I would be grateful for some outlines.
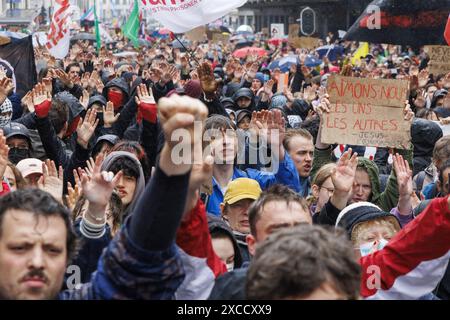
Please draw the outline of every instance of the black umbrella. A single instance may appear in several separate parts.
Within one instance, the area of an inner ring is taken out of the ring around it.
[[[445,26],[449,16],[450,8],[450,0],[411,0],[407,1],[401,0],[374,0],[345,35],[344,40],[363,41],[374,43],[380,43],[402,45],[409,45],[415,47],[426,45],[439,44],[445,44],[444,35]],[[380,25],[376,25],[377,20],[374,15],[376,11],[369,9],[376,7],[380,8]]]
[[[221,32],[222,32],[231,33],[229,34],[233,33],[229,30],[229,28],[224,26],[220,26],[219,28]]]

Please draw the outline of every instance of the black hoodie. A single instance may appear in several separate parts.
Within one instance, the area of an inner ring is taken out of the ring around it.
[[[209,231],[212,237],[220,233],[225,235],[229,237],[233,244],[234,249],[235,253],[234,262],[234,269],[240,268],[242,265],[242,258],[237,241],[232,231],[226,223],[219,217],[208,214],[208,223]]]
[[[412,142],[414,147],[413,168],[413,176],[428,167],[431,163],[431,161],[435,144],[443,135],[442,131],[439,125],[432,121],[427,120],[423,119],[415,119],[411,127],[411,132]]]

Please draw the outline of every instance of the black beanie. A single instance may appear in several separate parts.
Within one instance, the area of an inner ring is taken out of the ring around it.
[[[369,202],[358,202],[350,205],[343,209],[340,213],[336,221],[335,228],[340,227],[344,228],[347,232],[350,238],[353,230],[356,225],[360,223],[374,220],[380,218],[393,218],[398,223],[398,227],[401,228],[401,225],[396,216],[390,213],[385,212],[377,206]]]

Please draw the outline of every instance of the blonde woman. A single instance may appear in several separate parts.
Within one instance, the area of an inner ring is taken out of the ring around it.
[[[312,195],[308,197],[307,201],[309,206],[311,215],[313,215],[320,212],[322,208],[328,201],[332,195],[334,191],[334,186],[331,177],[333,171],[336,167],[336,163],[329,163],[329,164],[322,166],[317,173],[312,182],[311,191]]]

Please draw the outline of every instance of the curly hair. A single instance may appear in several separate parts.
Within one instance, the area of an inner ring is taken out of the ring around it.
[[[352,246],[345,233],[338,233],[324,227],[304,224],[291,228],[282,229],[271,235],[257,247],[256,252],[248,271],[246,289],[247,299],[258,300],[306,298],[319,288],[326,284],[330,285],[340,296],[346,299],[359,299],[361,268],[354,254]]]

